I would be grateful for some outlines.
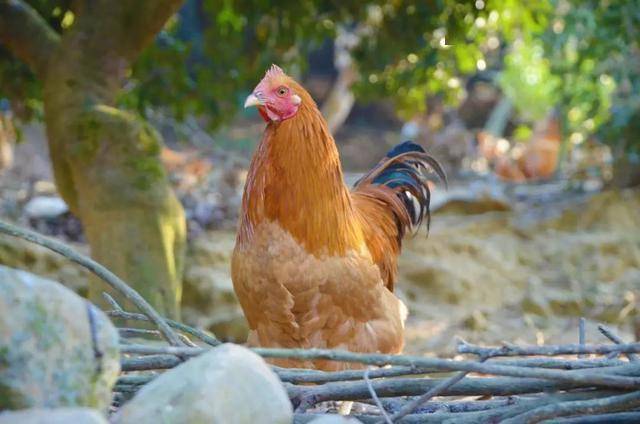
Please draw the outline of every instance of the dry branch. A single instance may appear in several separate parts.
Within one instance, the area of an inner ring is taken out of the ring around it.
[[[180,358],[173,355],[152,355],[143,357],[125,358],[121,358],[121,370],[124,372],[150,370],[160,370],[169,369],[179,365],[182,361]]]
[[[400,424],[429,423],[470,424],[500,422],[505,419],[515,416],[537,407],[562,401],[609,397],[616,394],[615,392],[603,391],[592,391],[576,393],[562,393],[551,395],[542,395],[534,397],[513,399],[498,403],[493,402],[496,407],[490,409],[478,411],[467,411],[457,412],[439,411],[431,413],[421,413],[408,415],[395,422]],[[307,423],[322,415],[319,414],[301,413],[294,416],[294,423]],[[380,416],[374,415],[355,415],[354,417],[366,424],[371,423],[376,423],[380,420]]]
[[[582,316],[579,320],[579,345],[583,347],[586,343],[586,319]],[[584,357],[584,354],[578,354],[578,358],[580,358]]]
[[[631,393],[603,398],[577,401],[572,401],[557,403],[541,406],[532,410],[503,421],[504,424],[536,423],[546,419],[571,415],[576,415],[580,413],[591,413],[616,411],[627,408],[630,409],[640,407],[640,391],[636,391]]]
[[[442,382],[431,389],[421,396],[408,403],[398,411],[391,417],[393,421],[396,421],[418,409],[421,406],[434,397],[439,395],[446,390],[467,376],[469,372],[467,371],[461,371],[452,377]],[[480,359],[479,363],[486,361],[488,357],[484,357]]]
[[[607,327],[603,325],[598,325],[598,329],[604,336],[608,338],[613,342],[619,345],[624,343],[624,341],[611,330]],[[632,353],[627,353],[626,355],[630,361],[638,361],[638,356]]]
[[[562,355],[593,354],[601,355],[614,352],[619,353],[640,353],[640,343],[631,343],[614,345],[602,344],[585,345],[573,344],[562,345],[528,346],[506,345],[496,347],[483,347],[462,342],[457,345],[458,353],[474,354],[481,356],[497,357],[504,356],[558,356]]]
[[[393,420],[389,416],[376,393],[375,389],[372,386],[371,381],[369,377],[369,373],[370,369],[366,369],[363,376],[366,385],[371,396],[371,397],[376,405],[379,409],[384,419],[382,421],[383,424],[393,424]]]
[[[170,319],[163,318],[170,327],[194,337],[211,346],[219,346],[221,343],[216,337],[196,328],[192,327]],[[113,309],[105,312],[111,317],[128,320],[149,321],[149,319],[145,314],[133,313],[125,311],[122,308],[113,297],[106,293],[103,293],[104,300],[110,304]]]
[[[577,389],[594,387],[586,383],[575,383],[526,378],[495,377],[487,378],[474,378],[468,377],[440,392],[440,396],[508,396]],[[303,404],[310,406],[320,402],[335,400],[357,400],[369,398],[368,389],[364,381],[355,381],[353,382],[337,382],[314,386],[301,386],[286,384],[289,395],[296,403]],[[372,385],[379,397],[419,396],[443,383],[447,379],[434,379],[404,378],[400,379],[372,380]]]

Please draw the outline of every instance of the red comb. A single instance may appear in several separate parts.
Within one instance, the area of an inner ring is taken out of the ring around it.
[[[274,64],[272,64],[272,66],[266,71],[265,78],[272,78],[280,75],[284,75],[284,71],[278,66]]]

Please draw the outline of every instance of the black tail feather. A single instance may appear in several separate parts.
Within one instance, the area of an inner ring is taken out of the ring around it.
[[[375,185],[383,185],[393,189],[402,202],[410,219],[412,229],[417,230],[426,216],[428,231],[431,219],[430,208],[431,193],[428,185],[427,172],[431,170],[447,185],[446,175],[440,164],[419,145],[410,141],[406,141],[394,147],[387,154],[372,170],[355,183],[355,188],[363,183],[369,183]]]

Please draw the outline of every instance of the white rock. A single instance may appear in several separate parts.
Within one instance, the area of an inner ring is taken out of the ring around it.
[[[22,271],[0,266],[0,394],[0,409],[50,408],[72,406],[89,406],[105,411],[111,403],[111,390],[119,372],[118,332],[104,313],[69,289],[56,282]],[[90,313],[93,319],[95,339],[91,334]]]
[[[37,196],[29,200],[24,207],[25,214],[30,218],[53,218],[63,214],[69,210],[67,204],[61,198],[54,196]]]
[[[107,424],[107,420],[96,410],[88,408],[69,408],[47,409],[30,409],[15,411],[0,412],[0,424]]]
[[[173,369],[166,372],[142,388],[131,401],[125,404],[113,420],[117,424],[150,424],[167,423],[178,424],[183,423],[196,424],[200,423],[243,424],[290,424],[293,419],[292,407],[282,383],[261,357],[246,348],[231,344],[224,344]]]

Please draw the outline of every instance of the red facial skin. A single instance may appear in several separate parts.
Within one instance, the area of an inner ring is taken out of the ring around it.
[[[300,106],[300,98],[287,86],[279,75],[271,76],[267,75],[256,87],[253,93],[260,101],[261,105],[257,107],[262,117],[267,123],[273,121],[282,121],[294,117]]]

